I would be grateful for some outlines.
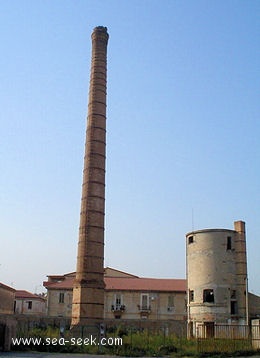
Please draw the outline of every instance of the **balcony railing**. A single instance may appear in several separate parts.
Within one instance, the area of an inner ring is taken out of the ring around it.
[[[111,305],[111,311],[116,312],[120,312],[118,311],[123,312],[124,312],[126,308],[125,305]]]
[[[151,310],[151,306],[149,305],[138,305],[138,308],[140,312],[150,312]]]

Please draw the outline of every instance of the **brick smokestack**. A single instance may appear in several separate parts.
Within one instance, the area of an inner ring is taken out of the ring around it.
[[[92,50],[91,69],[86,137],[83,177],[79,233],[76,277],[73,290],[72,315],[72,326],[89,324],[102,321],[104,316],[104,227],[105,205],[105,178],[106,132],[106,99],[107,45],[109,36],[107,32],[107,28],[99,26],[94,29],[92,35]]]

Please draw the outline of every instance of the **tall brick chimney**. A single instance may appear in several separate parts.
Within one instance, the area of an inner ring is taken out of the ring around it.
[[[71,326],[90,324],[94,322],[102,322],[104,315],[104,227],[105,205],[105,171],[106,137],[106,97],[107,45],[109,36],[107,32],[107,28],[99,26],[94,29],[92,35],[92,50],[91,69],[86,137],[83,178],[79,233],[76,277],[73,290],[72,315]]]

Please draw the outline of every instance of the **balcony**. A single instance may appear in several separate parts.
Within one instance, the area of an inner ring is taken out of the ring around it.
[[[116,319],[120,319],[126,308],[125,305],[117,304],[113,304],[115,305],[111,305],[111,310],[114,314],[114,318]]]
[[[150,313],[151,311],[151,306],[149,305],[150,306],[146,305],[138,305],[138,308],[139,312],[145,312]]]
[[[121,313],[125,311],[126,308],[125,305],[111,305],[111,311],[114,312],[121,312]]]
[[[140,314],[140,318],[143,319],[148,319],[149,315],[151,312],[151,306],[149,305],[139,305],[137,306]]]

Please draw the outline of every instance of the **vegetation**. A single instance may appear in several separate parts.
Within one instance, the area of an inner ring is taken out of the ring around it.
[[[104,346],[98,344],[100,337],[96,337],[95,344],[84,344],[84,340],[89,338],[85,336],[79,339],[80,344],[76,344],[78,341],[72,341],[71,331],[67,330],[61,335],[59,328],[47,327],[47,329],[35,328],[27,332],[20,332],[19,338],[31,338],[26,345],[21,344],[13,346],[13,350],[27,350],[70,353],[108,354],[122,356],[156,356],[187,357],[191,356],[202,357],[212,357],[216,356],[220,357],[250,355],[257,353],[252,351],[250,340],[211,339],[203,340],[189,340],[171,335],[167,335],[165,331],[154,333],[148,330],[136,330],[132,328],[127,329],[119,327],[110,328],[106,333],[106,337],[108,344]],[[122,345],[115,344],[111,344],[117,338],[122,338]],[[32,338],[37,340],[38,344],[36,345]]]

